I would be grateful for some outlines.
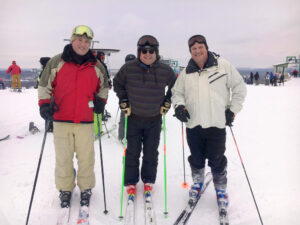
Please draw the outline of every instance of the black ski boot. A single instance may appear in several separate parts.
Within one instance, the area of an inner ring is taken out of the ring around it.
[[[81,206],[85,206],[89,207],[90,202],[90,198],[92,194],[91,189],[87,189],[81,192],[81,197],[80,204]]]
[[[61,201],[61,208],[68,208],[70,207],[70,203],[72,194],[70,191],[60,191],[60,193],[59,197]]]

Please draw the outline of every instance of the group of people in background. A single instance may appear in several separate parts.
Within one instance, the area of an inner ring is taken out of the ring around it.
[[[264,84],[267,86],[271,85],[272,86],[278,86],[283,85],[284,87],[285,78],[284,74],[280,73],[267,72],[264,78]],[[247,84],[251,84],[251,85],[255,83],[255,85],[259,85],[260,83],[259,79],[260,77],[259,73],[257,71],[254,75],[253,72],[250,72],[249,79],[248,81],[246,76],[244,76],[244,79]],[[293,70],[292,74],[294,77],[298,77],[298,72],[295,68],[295,70]]]

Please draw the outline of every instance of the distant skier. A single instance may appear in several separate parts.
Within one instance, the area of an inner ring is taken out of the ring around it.
[[[50,59],[50,57],[41,57],[39,61],[41,65],[41,71],[39,75],[35,86],[33,87],[36,89],[38,88],[38,84],[41,77],[42,73],[45,68],[47,63]]]
[[[43,72],[38,87],[38,96],[41,116],[47,120],[54,120],[54,126],[53,133],[56,157],[55,176],[55,183],[57,188],[60,192],[61,208],[69,208],[72,192],[76,185],[73,169],[73,159],[75,152],[78,163],[77,183],[81,192],[81,198],[80,202],[81,206],[89,206],[91,194],[91,190],[95,185],[94,162],[95,162],[94,149],[94,132],[93,125],[94,115],[93,111],[98,114],[103,113],[108,93],[108,89],[104,89],[104,76],[100,71],[95,57],[89,48],[94,35],[93,31],[87,26],[81,25],[75,27],[72,32],[71,39],[71,44],[67,44],[64,48],[63,53],[57,55],[50,59]],[[53,109],[53,100],[56,105]]]
[[[281,85],[281,83],[284,87],[284,74],[282,73],[279,78],[279,85]]]
[[[254,76],[252,71],[251,73],[250,71],[250,83],[252,86],[253,82]]]
[[[274,75],[272,71],[270,74],[270,81],[272,87],[274,84]]]
[[[255,81],[255,85],[259,85],[259,74],[257,71],[254,76]]]
[[[5,87],[4,83],[1,77],[0,80],[0,86],[4,91]]]
[[[236,115],[241,109],[247,92],[245,84],[242,77],[232,64],[215,53],[208,51],[208,46],[205,37],[201,35],[194,35],[188,40],[188,44],[191,57],[187,66],[180,74],[172,90],[172,103],[175,109],[175,116],[182,122],[186,122],[186,135],[191,154],[188,158],[191,167],[193,183],[189,192],[189,196],[194,202],[199,198],[205,175],[205,163],[207,158],[212,172],[218,203],[222,202],[227,205],[228,204],[227,183],[227,159],[224,154],[225,152],[226,132],[225,125],[231,126]]]
[[[274,79],[273,80],[274,86],[277,86],[278,76],[279,76],[278,73],[274,73]]]
[[[118,138],[121,142],[123,140],[124,136],[124,129],[125,119],[125,115],[124,111],[121,110],[120,117],[118,132]],[[128,54],[125,58],[125,63],[126,63],[132,60],[136,59],[136,56],[132,54]]]
[[[16,91],[21,92],[22,90],[20,89],[22,89],[20,77],[22,72],[20,67],[16,64],[16,61],[12,61],[12,65],[10,66],[9,67],[6,72],[8,75],[11,71],[12,81],[12,86],[14,91]],[[17,91],[16,87],[17,85],[18,89]]]
[[[137,58],[123,65],[113,79],[113,87],[118,97],[121,110],[128,116],[127,139],[128,146],[126,151],[125,170],[125,179],[124,183],[127,188],[127,192],[129,196],[135,194],[136,186],[139,180],[139,160],[141,152],[143,152],[141,171],[141,178],[144,184],[144,192],[151,192],[153,185],[156,180],[158,161],[158,149],[160,137],[162,120],[162,115],[167,113],[170,107],[171,89],[173,87],[176,77],[171,67],[161,62],[159,54],[159,44],[156,38],[150,35],[144,35],[138,40],[137,47],[138,47]],[[168,87],[167,93],[164,92],[166,87]]]
[[[296,79],[298,76],[298,72],[295,68],[292,73],[292,74]]]
[[[105,63],[105,53],[101,51],[98,51],[96,57],[98,59],[105,69],[106,73],[105,75],[107,76],[108,82],[108,86],[110,90],[112,87],[112,83],[108,69],[106,64]]]
[[[268,86],[269,86],[270,82],[270,74],[268,71],[265,76],[265,85]]]

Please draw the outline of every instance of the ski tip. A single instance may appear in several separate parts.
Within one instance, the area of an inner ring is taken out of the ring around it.
[[[123,216],[119,216],[120,221],[121,221],[125,218]]]
[[[182,184],[182,188],[187,189],[189,188],[189,184],[187,182],[183,182]]]

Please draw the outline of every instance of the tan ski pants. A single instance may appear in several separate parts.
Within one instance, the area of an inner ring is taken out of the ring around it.
[[[67,191],[72,191],[75,186],[74,169],[73,161],[74,153],[76,153],[76,157],[78,162],[77,183],[81,191],[88,189],[92,189],[95,185],[94,162],[95,162],[94,143],[94,124],[82,124],[59,122],[54,122],[53,135],[54,133],[54,141],[56,157],[55,176],[55,180],[56,186],[58,190]]]

